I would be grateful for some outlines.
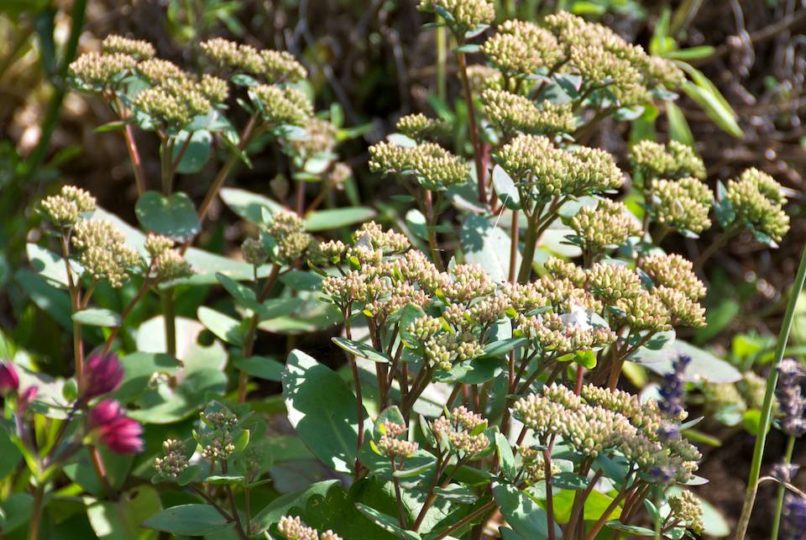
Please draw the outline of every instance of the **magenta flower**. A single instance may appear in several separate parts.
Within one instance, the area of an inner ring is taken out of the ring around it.
[[[89,428],[95,431],[101,442],[114,452],[122,454],[129,454],[138,453],[143,450],[142,427],[138,422],[126,416],[117,401],[108,399],[101,402],[90,411],[89,418]]]
[[[112,392],[118,388],[124,376],[124,370],[117,357],[114,353],[101,354],[95,353],[89,356],[84,368],[84,388],[82,394],[82,398],[85,402],[102,395]]]
[[[2,362],[0,365],[0,396],[4,396],[10,392],[16,392],[19,387],[19,377],[15,367],[11,362]]]
[[[19,397],[17,403],[17,417],[23,417],[27,408],[35,398],[38,393],[38,387],[34,386],[30,386],[23,391]]]

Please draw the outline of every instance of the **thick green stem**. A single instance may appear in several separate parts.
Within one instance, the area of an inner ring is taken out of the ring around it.
[[[771,540],[777,540],[778,538],[785,495],[786,491],[786,487],[784,484],[780,484],[778,488],[775,511],[773,518],[772,530],[770,536]],[[791,464],[796,438],[795,436],[791,435],[788,438],[783,462],[784,466],[788,466]]]
[[[38,540],[42,517],[44,494],[44,485],[37,485],[32,504],[31,515],[29,523],[28,540]]]
[[[521,284],[528,282],[531,274],[533,261],[537,243],[538,225],[537,220],[530,219],[527,228],[524,239],[524,248],[520,267],[517,280]]]
[[[775,390],[778,378],[778,370],[793,324],[796,304],[806,279],[806,249],[804,249],[795,280],[789,292],[789,297],[786,310],[774,353],[774,359],[769,372],[758,432],[756,438],[752,462],[746,490],[742,512],[736,528],[735,540],[743,540],[746,534],[753,508],[757,491],[767,433],[772,421],[772,410]]]
[[[433,205],[433,191],[425,189],[423,195],[423,204],[425,212],[425,216],[427,221],[427,232],[429,248],[433,262],[439,271],[443,271],[444,267],[441,255],[439,249],[435,226],[436,226]]]
[[[260,319],[260,314],[255,312],[250,320],[248,331],[244,340],[243,357],[248,358],[252,356],[256,339],[256,335]],[[281,268],[279,264],[274,264],[260,292],[256,297],[259,304],[263,303],[270,293],[278,277]],[[242,370],[239,374],[238,389],[237,394],[239,403],[246,402],[248,383],[248,374]]]
[[[174,297],[173,290],[165,290],[160,292],[162,312],[163,312],[164,326],[166,345],[166,352],[169,356],[176,357],[177,352],[176,337],[176,320]]]

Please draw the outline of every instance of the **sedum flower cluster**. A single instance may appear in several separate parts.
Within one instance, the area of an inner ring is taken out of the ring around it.
[[[71,244],[85,272],[96,280],[106,280],[114,287],[119,288],[129,279],[131,271],[142,261],[139,254],[127,245],[123,234],[109,221],[94,219],[83,219],[76,223],[72,231]]]
[[[386,174],[412,175],[424,188],[434,191],[444,190],[451,186],[464,183],[469,179],[469,168],[463,159],[451,153],[435,143],[429,142],[423,142],[414,146],[400,146],[387,142],[382,142],[369,147],[370,159],[369,166],[371,171]]]
[[[570,104],[554,104],[548,101],[542,102],[540,108],[527,98],[516,94],[500,90],[488,89],[481,94],[483,110],[490,122],[495,125],[504,133],[518,132],[530,134],[546,134],[569,133],[574,131],[576,121]]]
[[[267,50],[258,50],[248,45],[240,44],[221,38],[213,38],[202,43],[201,48],[205,55],[220,67],[256,76],[269,85],[287,82],[297,82],[305,78],[307,73],[304,67],[289,53],[285,51]]]
[[[280,534],[287,540],[342,540],[342,537],[330,530],[326,530],[320,534],[317,530],[304,524],[299,516],[292,517],[290,516],[283,516],[280,520],[277,527]]]
[[[81,56],[70,65],[70,74],[75,85],[81,90],[102,93],[111,100],[117,91],[125,95],[128,84],[139,80],[146,84],[146,88],[131,96],[126,96],[136,114],[135,120],[145,129],[157,129],[170,134],[177,133],[195,118],[207,114],[212,108],[220,106],[228,97],[228,88],[225,81],[210,75],[204,75],[200,78],[190,75],[171,62],[154,57],[155,52],[153,46],[147,42],[111,35],[103,41],[101,53],[88,53]]]
[[[304,223],[296,214],[286,211],[279,211],[274,214],[271,223],[266,227],[264,236],[263,245],[267,255],[275,264],[284,265],[292,264],[303,257],[312,241],[312,237],[304,229]],[[254,261],[263,258],[263,252],[259,251],[254,244],[248,244],[245,255]]]
[[[619,188],[624,183],[624,177],[610,154],[600,149],[584,147],[565,149],[557,148],[547,137],[536,135],[519,135],[500,149],[496,155],[496,161],[514,180],[523,200],[544,202],[554,197],[562,197],[573,198]]]
[[[193,273],[192,269],[190,265],[177,250],[173,249],[174,245],[174,240],[165,236],[150,234],[146,239],[144,247],[151,260],[150,267],[152,271],[151,277],[159,282],[169,281],[189,276]]]
[[[382,434],[380,439],[377,444],[378,450],[384,455],[393,460],[404,459],[412,456],[418,450],[418,443],[399,438],[406,433],[407,429],[405,425],[392,422],[387,422],[382,425],[381,430]]]
[[[487,421],[480,415],[473,413],[463,406],[455,408],[445,415],[438,418],[431,423],[431,430],[440,445],[451,453],[455,453],[462,457],[470,458],[484,452],[490,445],[490,441],[484,432],[487,426]]]
[[[629,237],[640,235],[641,229],[640,225],[624,204],[607,199],[600,199],[595,207],[584,207],[568,221],[569,226],[576,234],[577,243],[594,254],[599,254],[617,247],[625,243]]]
[[[545,274],[536,281],[524,284],[496,283],[478,266],[457,263],[442,273],[419,251],[408,249],[408,242],[398,233],[384,231],[374,224],[367,224],[357,233],[352,247],[336,241],[317,244],[309,255],[319,267],[331,264],[346,267],[341,274],[327,277],[322,284],[323,295],[345,314],[362,313],[374,328],[382,328],[390,321],[405,321],[400,330],[406,349],[425,360],[427,368],[448,375],[455,366],[483,355],[485,346],[496,339],[491,329],[500,321],[510,321],[514,336],[527,338],[530,350],[549,362],[580,351],[600,351],[629,335],[651,334],[667,330],[673,326],[703,326],[705,309],[697,302],[704,294],[704,286],[694,274],[691,263],[676,255],[660,255],[643,258],[640,269],[600,261],[587,270],[567,262],[552,258],[544,264]]]
[[[678,179],[690,176],[699,179],[705,178],[706,172],[704,164],[691,147],[676,141],[671,141],[665,146],[650,140],[643,140],[633,146],[630,150],[630,160],[635,170],[639,172],[645,181],[658,178],[671,179]]]
[[[482,50],[490,64],[500,71],[506,89],[522,94],[529,93],[534,87],[534,81],[546,76],[551,77],[557,74],[577,76],[581,81],[575,91],[581,99],[595,96],[598,102],[608,102],[610,106],[629,106],[651,101],[651,94],[659,88],[676,89],[684,80],[684,75],[673,63],[665,59],[648,55],[641,47],[628,43],[613,31],[600,24],[588,22],[565,11],[547,16],[540,26],[531,22],[514,20],[505,21],[483,45]]]
[[[247,74],[256,78],[245,83],[234,77],[233,80],[249,86],[250,99],[265,123],[271,128],[286,126],[304,126],[313,115],[313,106],[307,95],[292,84],[300,81],[306,77],[307,71],[288,51],[258,50],[248,45],[240,44],[220,38],[215,38],[201,43],[202,52],[219,67],[241,74]]]
[[[702,507],[691,492],[684,491],[677,495],[670,497],[668,501],[670,508],[670,514],[668,520],[682,525],[696,534],[702,534],[704,528]]]
[[[448,24],[457,36],[464,36],[467,32],[474,31],[477,27],[490,24],[495,19],[495,4],[489,0],[420,0],[418,8],[422,11],[431,12],[435,11],[446,18]]]
[[[42,208],[48,219],[56,226],[60,228],[70,228],[76,225],[83,215],[94,212],[96,208],[96,200],[90,193],[80,188],[73,186],[63,186],[59,194],[47,197],[42,202]]]
[[[786,199],[781,185],[770,176],[754,168],[743,171],[738,179],[734,179],[727,182],[724,198],[729,204],[730,210],[722,225],[738,224],[749,228],[753,231],[767,237],[777,244],[789,230],[790,219],[783,209]]]
[[[425,140],[438,138],[446,133],[448,126],[442,122],[428,117],[421,113],[411,114],[401,117],[396,124],[397,131],[412,139],[423,142]]]
[[[541,392],[519,399],[513,406],[514,416],[535,432],[540,441],[548,441],[550,437],[556,436],[575,451],[585,457],[594,458],[600,455],[620,455],[647,481],[667,481],[686,482],[697,468],[700,454],[694,446],[680,438],[666,439],[659,435],[659,429],[664,421],[664,417],[654,402],[640,403],[639,398],[622,391],[605,389],[590,385],[583,386],[580,396],[561,385],[552,384],[544,387]]]

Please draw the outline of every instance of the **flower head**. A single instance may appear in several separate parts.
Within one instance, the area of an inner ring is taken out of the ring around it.
[[[69,72],[74,82],[79,89],[87,91],[101,91],[117,84],[124,76],[128,72],[136,66],[137,60],[132,56],[120,53],[102,54],[91,52],[82,55],[70,64]]]
[[[790,436],[799,437],[806,433],[806,398],[803,394],[802,384],[806,378],[806,372],[798,361],[791,359],[783,359],[778,368],[779,380],[776,392],[781,414],[781,429]]]
[[[712,226],[708,216],[713,202],[713,194],[706,184],[700,180],[692,177],[687,177],[679,180],[659,180],[652,185],[652,192],[651,211],[655,220],[659,223],[672,229],[698,234]]]
[[[526,133],[539,134],[567,133],[573,131],[576,123],[570,104],[556,104],[546,101],[539,107],[526,97],[500,90],[486,90],[481,95],[484,111],[491,122],[506,132],[518,131]]]
[[[596,207],[583,207],[569,222],[569,226],[577,235],[583,245],[594,253],[598,253],[624,244],[630,236],[634,236],[640,233],[640,225],[624,204],[606,199],[600,199]]]
[[[104,53],[109,54],[119,53],[128,55],[139,60],[143,60],[151,58],[155,55],[155,50],[152,44],[145,41],[127,38],[117,35],[108,35],[102,42],[102,49]]]
[[[703,162],[690,146],[674,141],[665,146],[650,140],[643,140],[632,147],[630,151],[630,158],[634,167],[650,178],[659,178],[672,179],[690,176],[700,179],[706,178],[706,171]]]
[[[499,68],[502,72],[510,76],[525,76],[532,75],[541,67],[550,68],[562,60],[563,53],[554,35],[549,31],[527,21],[513,20],[508,20],[500,25],[496,33],[484,43],[482,50],[492,64]]]
[[[690,356],[680,354],[672,365],[672,371],[665,374],[659,391],[661,399],[658,404],[659,409],[672,419],[679,420],[685,411],[684,406],[685,388],[684,390],[685,378],[685,372],[692,359]]]
[[[265,122],[275,127],[285,125],[303,126],[313,115],[313,106],[307,96],[298,89],[291,87],[284,87],[263,84],[254,87],[249,91],[253,101],[262,115]]]
[[[305,525],[298,516],[295,517],[283,516],[278,523],[278,531],[288,540],[318,540],[318,532],[314,529]]]
[[[87,273],[96,279],[106,279],[113,287],[120,288],[128,278],[130,269],[140,263],[140,258],[136,251],[127,246],[123,234],[108,221],[92,219],[79,221],[75,227],[71,240],[73,246],[79,254],[79,260]]]
[[[729,201],[735,215],[735,222],[751,227],[757,232],[767,236],[774,242],[780,242],[789,229],[790,219],[783,209],[786,199],[780,184],[770,176],[754,168],[743,171],[738,179],[727,181],[725,198]]]
[[[678,495],[670,497],[668,501],[670,508],[672,519],[676,519],[688,529],[697,534],[701,534],[703,530],[703,517],[702,508],[692,493],[688,491],[683,491]]]
[[[441,121],[427,117],[421,113],[405,115],[399,119],[396,125],[396,129],[401,133],[409,137],[418,141],[423,141],[432,138],[437,138],[446,132],[447,126]]]
[[[4,361],[0,363],[0,396],[4,396],[12,392],[16,392],[19,388],[19,376],[13,363],[9,361]]]
[[[488,422],[480,415],[474,413],[461,406],[453,409],[447,416],[442,416],[432,422],[432,430],[438,441],[446,444],[451,451],[459,453],[465,456],[474,456],[486,450],[490,444],[489,440],[483,432]]]
[[[495,6],[490,0],[421,0],[418,9],[425,11],[434,11],[438,9],[449,18],[448,23],[455,33],[462,35],[478,26],[491,23],[495,17]]]
[[[144,446],[142,435],[143,430],[141,425],[136,421],[126,416],[121,408],[120,404],[114,400],[108,399],[101,402],[90,411],[89,418],[89,428],[96,433],[99,440],[115,453],[126,454],[132,454],[141,452]]]
[[[117,356],[113,353],[93,353],[89,357],[84,366],[84,387],[82,393],[82,397],[85,402],[102,395],[112,392],[118,388],[122,381],[124,374],[124,370]]]
[[[164,455],[154,459],[154,466],[158,473],[166,478],[175,479],[188,467],[189,462],[185,450],[184,445],[181,441],[174,439],[168,439],[163,442],[163,449]]]
[[[407,147],[397,146],[386,142],[382,142],[370,147],[370,170],[374,172],[405,174],[412,174],[421,185],[431,190],[443,190],[450,186],[466,182],[469,177],[469,170],[466,163],[459,157],[454,155],[435,143],[425,142],[413,147]]]
[[[272,256],[278,262],[282,264],[291,264],[302,257],[312,241],[312,237],[304,231],[304,225],[301,219],[295,213],[283,211],[274,214],[273,219],[266,231],[276,245],[276,249]]]
[[[95,198],[86,191],[74,186],[64,185],[58,195],[53,195],[45,198],[42,202],[42,207],[49,220],[55,225],[61,227],[70,227],[76,224],[83,214],[93,212],[96,208],[96,203]]]
[[[784,502],[781,539],[786,540],[801,540],[803,536],[803,531],[806,530],[806,498],[798,494],[787,490],[785,494]]]
[[[248,45],[240,44],[221,38],[213,38],[202,43],[201,47],[206,56],[222,67],[244,72],[261,77],[267,83],[271,84],[287,82],[296,82],[306,77],[306,70],[291,54],[285,51],[265,50],[260,51]]]

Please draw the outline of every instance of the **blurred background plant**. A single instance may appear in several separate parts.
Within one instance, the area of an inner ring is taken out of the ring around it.
[[[472,149],[472,141],[466,139],[469,109],[463,100],[449,33],[418,31],[426,20],[414,1],[294,0],[271,2],[184,0],[118,2],[85,0],[8,0],[0,3],[0,213],[0,326],[3,330],[3,357],[11,357],[21,343],[47,373],[64,374],[70,371],[61,351],[69,350],[71,337],[53,299],[25,267],[26,245],[41,217],[35,210],[38,200],[57,191],[64,178],[91,191],[102,208],[134,223],[135,184],[123,137],[104,136],[99,128],[116,119],[101,102],[67,90],[67,68],[80,50],[98,50],[101,39],[111,32],[149,40],[160,56],[182,65],[198,63],[198,44],[220,34],[259,48],[290,50],[309,70],[308,84],[318,106],[334,104],[326,113],[335,127],[340,157],[354,172],[342,189],[327,193],[319,204],[326,208],[338,201],[366,205],[384,221],[410,227],[393,197],[399,188],[369,172],[367,147],[393,130],[400,116],[419,111],[443,119],[456,148]],[[763,395],[762,377],[770,362],[789,284],[806,240],[805,134],[803,130],[806,8],[796,0],[702,2],[697,0],[643,2],[628,0],[500,0],[497,13],[533,21],[563,9],[609,25],[629,42],[643,44],[650,53],[673,61],[686,75],[680,100],[631,110],[628,123],[605,119],[585,135],[588,144],[609,150],[624,164],[629,163],[628,144],[647,139],[667,139],[694,146],[708,168],[705,181],[717,192],[717,179],[736,178],[751,165],[775,177],[787,190],[792,229],[776,251],[767,250],[748,229],[733,236],[702,270],[709,283],[707,326],[681,335],[733,364],[743,375],[740,382],[722,384],[692,382],[688,394],[689,404],[707,415],[697,430],[707,448],[701,474],[712,482],[700,490],[728,516],[737,517]],[[285,199],[294,183],[292,165],[277,152],[265,152],[238,170],[230,184]],[[200,240],[202,248],[235,254],[244,235],[256,231],[239,219],[215,220]],[[718,238],[718,226],[700,237],[670,237],[666,244],[696,260]],[[788,357],[806,358],[806,294],[797,311]],[[158,141],[142,140],[146,176],[159,177]],[[775,489],[765,486],[753,521],[764,525],[772,515]],[[181,189],[197,201],[207,190],[192,173],[179,179]],[[98,289],[99,301],[121,305],[136,292],[127,284],[120,293]],[[650,376],[638,365],[627,365],[626,372],[632,384],[644,389]],[[771,460],[783,455],[786,437],[773,431],[769,444]],[[179,312],[193,312],[210,291],[199,287]],[[290,349],[298,338],[291,336],[260,337],[281,350]],[[210,215],[233,217],[231,208],[214,201]],[[310,347],[328,347],[327,336],[306,335]],[[265,380],[258,391],[275,395],[279,385]],[[637,208],[641,198],[637,190],[626,200]],[[211,161],[198,170],[199,176],[215,170]],[[133,313],[131,318],[139,325],[143,316]],[[796,451],[792,462],[806,460]]]

